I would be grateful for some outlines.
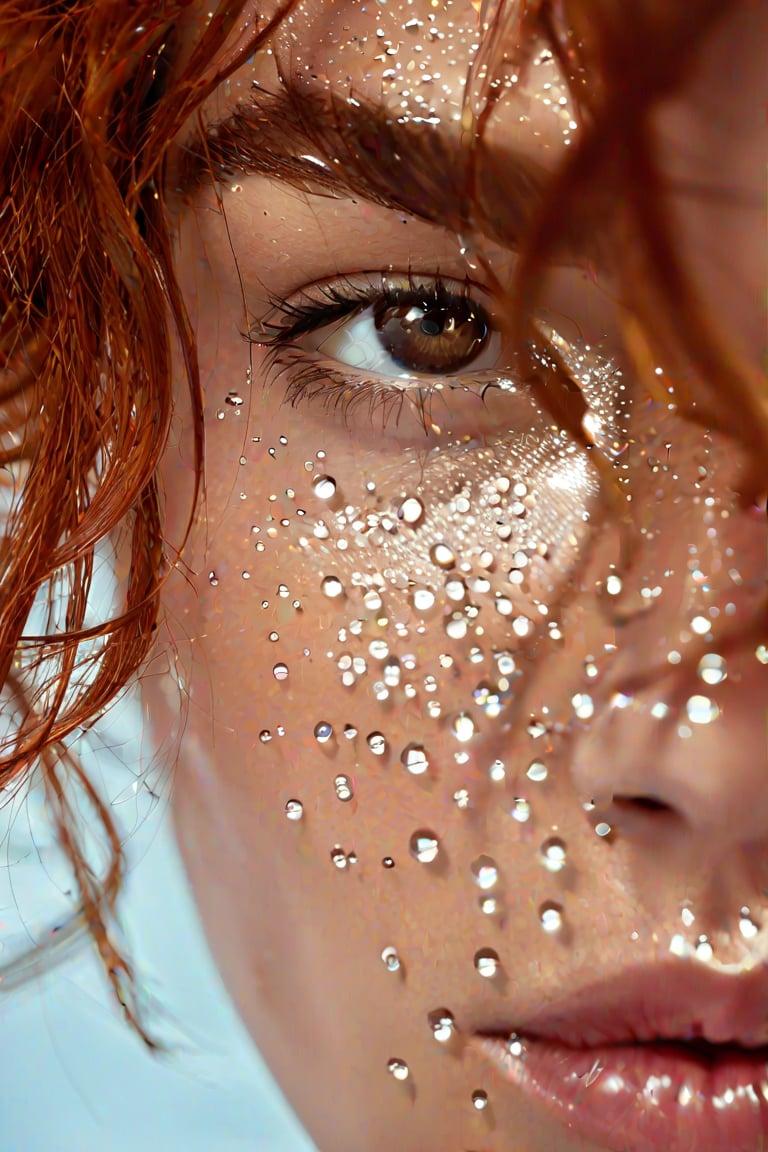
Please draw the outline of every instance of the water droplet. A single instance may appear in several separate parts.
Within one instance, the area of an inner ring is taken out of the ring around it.
[[[757,660],[764,665],[768,665],[768,645],[762,644],[756,648],[755,653]]]
[[[451,728],[454,735],[458,741],[464,743],[470,741],[475,734],[475,725],[473,719],[467,713],[461,713],[452,720]]]
[[[488,1106],[488,1094],[483,1090],[478,1089],[472,1092],[472,1103],[475,1110],[482,1111]]]
[[[759,931],[759,924],[752,918],[749,907],[741,907],[739,927],[741,933],[745,938],[750,939],[756,936]]]
[[[424,507],[420,500],[414,497],[409,497],[404,500],[397,513],[398,517],[406,523],[414,525],[421,519],[424,513]]]
[[[292,821],[298,821],[302,819],[303,815],[303,805],[298,799],[289,799],[285,805],[285,814],[288,819]]]
[[[711,630],[711,623],[707,618],[701,615],[694,616],[690,623],[692,631],[698,635],[706,635]]]
[[[354,794],[352,782],[348,776],[344,775],[337,775],[334,780],[334,786],[337,798],[343,802],[351,800]]]
[[[529,766],[526,773],[529,779],[535,782],[541,782],[547,779],[548,773],[548,768],[541,760],[534,760]]]
[[[707,936],[703,934],[698,937],[695,949],[695,955],[698,960],[706,963],[712,960],[714,954],[712,946]]]
[[[289,672],[287,665],[283,663],[277,663],[273,668],[273,674],[275,678],[280,681],[287,679]]]
[[[386,750],[386,741],[383,735],[379,732],[371,732],[366,738],[366,742],[371,752],[376,755],[383,755]]]
[[[511,816],[518,822],[523,823],[529,820],[531,812],[530,805],[525,799],[517,797],[513,799],[513,803],[510,812]]]
[[[452,568],[455,564],[456,560],[453,552],[448,546],[443,543],[435,543],[430,550],[430,558],[435,565],[441,568],[446,569]]]
[[[327,475],[323,474],[314,478],[312,482],[313,489],[318,498],[327,500],[333,497],[336,492],[336,483],[334,479]]]
[[[460,789],[454,792],[453,797],[454,802],[459,809],[465,809],[469,807],[470,801],[469,792],[465,789]]]
[[[491,896],[483,896],[479,898],[479,906],[482,913],[488,915],[493,915],[498,911],[499,907],[497,899]]]
[[[498,670],[501,676],[510,677],[516,670],[515,660],[511,654],[507,652],[495,653],[495,658]]]
[[[590,719],[594,713],[594,704],[591,696],[584,693],[577,693],[572,698],[572,703],[575,715],[582,720]]]
[[[391,869],[395,867],[395,862],[393,858],[389,856],[385,856],[382,860],[382,866],[386,869]]]
[[[208,575],[209,582],[213,587],[218,586],[219,581],[216,575],[215,571],[211,570]]]
[[[333,735],[333,729],[331,724],[326,721],[321,721],[316,724],[314,728],[314,736],[319,743],[323,744],[329,741]]]
[[[476,884],[483,890],[487,890],[495,886],[498,880],[498,867],[495,861],[490,856],[482,855],[472,862],[471,869]]]
[[[609,576],[606,580],[605,585],[605,590],[609,595],[616,596],[620,594],[622,590],[622,583],[621,578],[614,574]]]
[[[549,901],[542,904],[539,909],[539,918],[543,929],[549,933],[556,933],[561,929],[563,922],[563,910],[561,906],[554,902]]]
[[[344,735],[348,740],[352,740],[357,736],[358,732],[357,728],[350,724],[345,724],[344,729]]]
[[[439,854],[439,842],[435,834],[428,830],[418,830],[412,834],[409,840],[409,849],[412,856],[421,863],[432,863]]]
[[[321,589],[324,595],[329,598],[336,598],[340,596],[344,593],[344,587],[340,580],[334,575],[328,575],[322,580]]]
[[[330,855],[332,861],[336,868],[342,870],[347,868],[349,862],[346,854],[342,848],[337,844],[331,851]]]
[[[237,393],[233,391],[229,391],[225,397],[225,403],[235,408],[242,406],[244,402],[243,398]]]
[[[455,1020],[451,1012],[445,1008],[439,1008],[427,1014],[428,1023],[437,1042],[444,1044],[450,1041],[455,1031]]]
[[[381,609],[383,603],[380,594],[374,590],[370,590],[363,596],[363,605],[370,611],[375,612]]]
[[[381,953],[381,958],[387,969],[392,972],[400,970],[401,965],[401,961],[397,950],[392,946],[386,946]]]
[[[506,771],[504,763],[500,760],[496,759],[491,765],[489,769],[489,775],[491,780],[495,783],[503,782],[506,776]]]
[[[719,714],[719,708],[717,704],[708,697],[701,695],[694,695],[689,698],[686,703],[686,710],[689,720],[693,723],[701,725],[707,724],[713,721]]]
[[[435,594],[431,589],[425,588],[416,588],[412,595],[412,603],[416,611],[428,611],[435,605]]]
[[[550,837],[542,843],[540,851],[543,863],[546,869],[553,873],[560,872],[565,866],[567,862],[566,846],[564,841],[558,837]]]
[[[401,754],[401,762],[408,772],[413,775],[422,775],[428,771],[430,764],[427,752],[421,744],[410,743],[403,750]]]
[[[725,659],[720,655],[716,653],[710,653],[703,656],[700,661],[698,667],[698,675],[704,682],[710,685],[714,685],[720,683],[727,678],[727,668]]]
[[[272,735],[270,731],[265,729],[260,731],[259,736],[259,740],[263,743],[269,743],[272,739]]]
[[[610,824],[606,822],[599,822],[595,827],[595,831],[598,836],[602,838],[608,837],[612,833],[612,828]]]
[[[493,978],[498,973],[500,966],[500,960],[496,951],[490,948],[485,948],[477,951],[474,956],[474,964],[478,973],[485,978]]]
[[[391,1075],[398,1081],[403,1081],[407,1079],[409,1075],[409,1069],[407,1064],[402,1060],[393,1058],[388,1061],[387,1068]]]

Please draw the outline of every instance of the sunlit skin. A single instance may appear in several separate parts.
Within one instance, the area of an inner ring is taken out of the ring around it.
[[[537,1005],[631,966],[668,955],[671,938],[709,936],[715,963],[736,963],[767,952],[763,932],[747,942],[737,930],[744,905],[760,925],[767,909],[766,668],[754,655],[766,636],[749,635],[727,657],[727,680],[712,687],[667,657],[697,642],[695,616],[711,620],[711,654],[729,628],[748,619],[764,590],[768,537],[764,508],[738,508],[739,450],[651,402],[625,371],[610,294],[577,258],[553,272],[544,307],[575,350],[587,343],[624,370],[628,394],[585,393],[591,410],[627,412],[622,479],[643,547],[617,598],[604,585],[619,557],[619,531],[604,529],[596,545],[581,513],[598,518],[594,465],[579,449],[577,470],[530,492],[578,525],[520,587],[537,633],[523,638],[493,602],[505,584],[509,543],[490,536],[487,570],[473,558],[466,580],[488,579],[454,603],[420,533],[396,514],[406,498],[417,498],[447,542],[474,549],[484,444],[498,449],[499,473],[515,484],[549,423],[523,394],[443,392],[427,433],[407,402],[398,422],[360,403],[345,415],[316,398],[285,404],[290,369],[279,375],[241,333],[270,316],[270,303],[318,283],[382,275],[469,281],[487,304],[488,270],[466,262],[451,232],[383,206],[302,193],[261,176],[243,176],[215,193],[209,186],[176,206],[178,271],[197,338],[206,398],[205,498],[189,548],[166,589],[167,640],[144,680],[150,717],[163,734],[188,700],[173,793],[179,841],[212,951],[248,1028],[304,1124],[322,1152],[586,1152],[591,1147],[498,1079],[462,1042],[466,1033],[522,1021]],[[754,367],[764,353],[765,230],[759,200],[767,144],[761,80],[768,16],[747,4],[722,24],[684,95],[661,119],[676,177],[737,193],[732,202],[680,193],[681,236],[702,294]],[[476,16],[469,2],[438,6],[435,27],[467,29],[449,53],[425,33],[431,4],[365,4],[309,3],[295,25],[303,83],[355,91],[396,104],[401,91],[382,86],[381,41],[401,41],[400,56],[442,71],[444,120],[459,109]],[[489,137],[498,150],[519,149],[551,172],[563,148],[562,120],[543,102],[544,84],[558,81],[550,64],[504,101]],[[164,466],[170,542],[180,541],[190,476],[184,405]],[[210,99],[203,117],[218,120],[246,97],[253,80],[275,86],[273,58],[256,57]],[[627,709],[598,710],[593,726],[578,694],[607,699],[628,673],[658,665],[667,671]],[[478,684],[499,681],[498,652],[516,659],[515,704],[489,717],[472,696]],[[484,914],[471,865],[482,855],[498,865],[497,913]],[[470,486],[469,508],[449,509],[438,446]],[[414,860],[408,842],[419,828],[435,832],[441,848],[432,864]],[[539,846],[554,834],[566,844],[567,867],[557,874],[544,868]],[[490,242],[484,250],[501,286],[509,283],[516,254]],[[427,1016],[440,1007],[454,1014],[457,1034],[447,1045],[436,1043]],[[446,634],[446,619],[469,603],[478,607],[464,638]],[[699,693],[720,711],[707,725],[690,720],[685,702]],[[472,958],[486,947],[497,951],[502,967],[494,980],[480,977]],[[428,750],[429,771],[413,776],[400,760],[411,742]],[[548,935],[539,920],[545,901],[562,907],[563,929]],[[399,535],[371,532],[365,516],[387,513]],[[458,741],[453,721],[470,715],[476,735]],[[436,602],[423,610],[412,599],[419,588],[432,588]],[[515,796],[531,804],[527,822],[510,815]],[[355,795],[341,801],[334,780],[348,775]],[[336,482],[330,500],[312,486],[324,474]],[[525,775],[533,759],[547,764],[545,782]],[[409,1067],[402,1083],[386,1071],[393,1057]],[[402,966],[391,972],[380,956],[394,946]],[[365,738],[381,732],[387,750],[376,756]],[[613,825],[612,837],[595,835],[598,814]],[[290,799],[303,804],[303,820],[286,819]],[[329,574],[344,587],[336,598],[322,590]],[[340,849],[358,859],[339,869],[331,855]],[[175,648],[181,691],[166,674]],[[532,716],[550,729],[537,737],[525,729]],[[413,36],[401,27],[418,16],[426,24]],[[663,723],[650,710],[661,701],[672,711]],[[313,732],[320,721],[334,730],[324,743]],[[474,1109],[471,1094],[483,1090],[489,1107]],[[504,763],[504,780],[488,776],[496,759]],[[277,58],[293,58],[284,38]]]

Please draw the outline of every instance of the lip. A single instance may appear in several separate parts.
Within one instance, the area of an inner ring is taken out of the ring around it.
[[[490,1062],[507,1082],[550,1107],[569,1131],[601,1148],[634,1152],[752,1152],[768,1146],[768,972],[761,967],[742,977],[712,972],[694,963],[683,962],[634,970],[550,1004],[511,1027],[483,1029],[469,1038],[468,1046]]]

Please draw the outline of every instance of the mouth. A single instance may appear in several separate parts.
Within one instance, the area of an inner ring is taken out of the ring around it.
[[[542,1037],[515,1035],[507,1039],[477,1033],[468,1043],[496,1069],[507,1083],[540,1101],[556,1113],[566,1128],[572,1133],[614,1152],[752,1152],[768,1146],[768,1049],[663,1040],[577,1049]]]
[[[763,972],[744,978],[720,977],[685,965],[676,970],[644,970],[591,989],[536,1014],[513,1032],[494,1028],[477,1032],[467,1041],[470,1049],[489,1062],[513,1093],[523,1093],[553,1112],[573,1137],[588,1140],[596,1147],[618,1152],[753,1152],[768,1147],[768,1038],[765,1030],[768,996]]]

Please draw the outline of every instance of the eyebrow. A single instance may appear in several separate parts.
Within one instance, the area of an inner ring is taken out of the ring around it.
[[[457,124],[432,117],[396,117],[388,107],[353,95],[343,98],[327,91],[317,92],[288,83],[275,94],[254,85],[248,99],[237,104],[227,116],[195,130],[180,162],[180,192],[190,191],[212,180],[229,186],[239,177],[259,175],[286,183],[312,195],[365,200],[459,231],[471,224],[506,246],[517,248],[543,205],[553,174],[532,157],[520,153],[483,147],[476,156],[477,166],[472,195],[468,195],[470,153],[462,145]],[[555,254],[583,258],[587,249],[585,228],[570,226],[562,237]]]

